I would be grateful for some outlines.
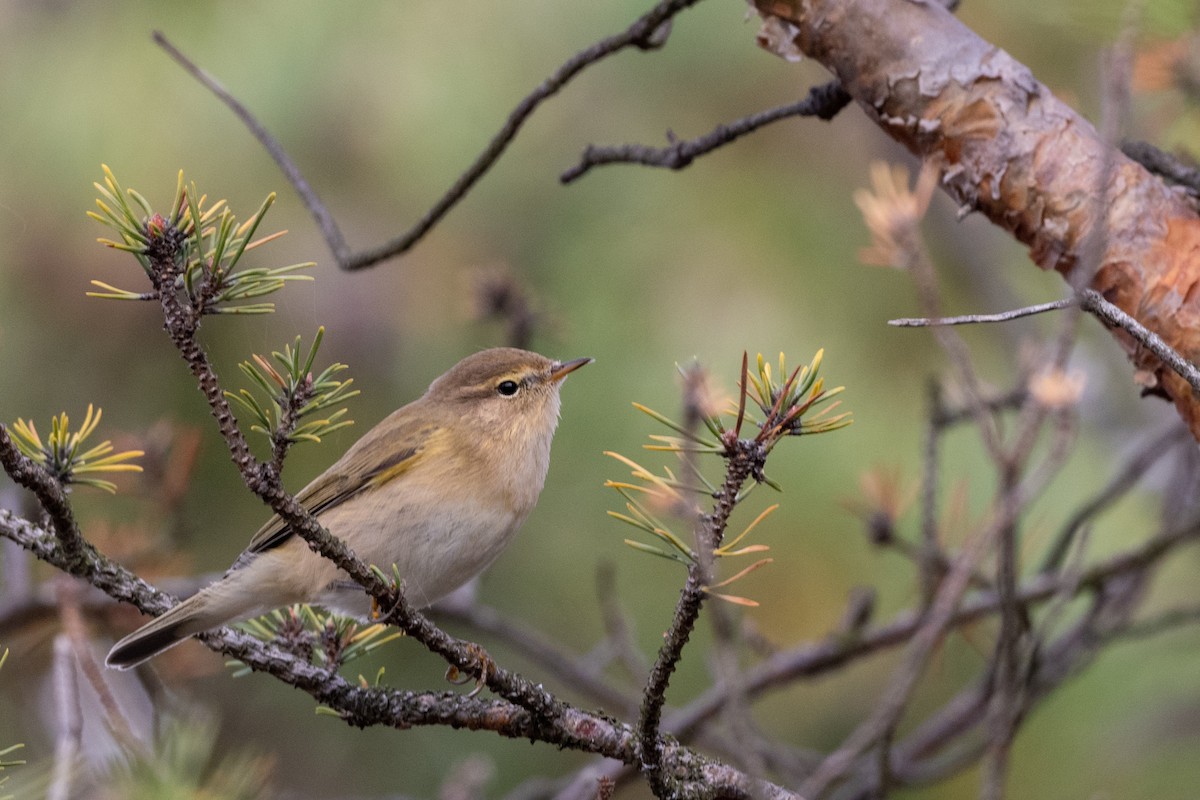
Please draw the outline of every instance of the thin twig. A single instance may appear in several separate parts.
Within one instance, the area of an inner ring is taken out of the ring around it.
[[[983,398],[983,404],[985,409],[992,413],[1003,411],[1017,411],[1023,407],[1028,397],[1028,390],[1022,385],[1006,393],[998,395],[990,395]],[[970,421],[974,420],[974,413],[971,408],[964,406],[953,408],[943,405],[934,416],[933,422],[940,427],[947,428]]]
[[[922,593],[928,582],[929,597],[922,596],[922,603],[927,606],[936,590],[938,584],[951,565],[951,559],[939,548],[931,551],[925,543],[916,544],[900,536],[895,536],[882,546],[891,550],[909,560],[918,567]],[[990,590],[994,588],[994,581],[981,570],[977,570],[971,577],[971,587],[982,590]]]
[[[873,712],[845,741],[838,749],[829,755],[815,773],[802,787],[801,793],[808,797],[817,797],[832,783],[844,776],[859,756],[894,729],[908,702],[935,646],[953,620],[959,600],[966,587],[969,574],[990,547],[1002,524],[999,518],[991,527],[978,532],[967,545],[942,584],[925,622],[914,636],[901,668],[896,672]]]
[[[893,775],[901,785],[909,787],[928,784],[959,772],[984,755],[987,740],[968,735],[986,718],[982,712],[991,691],[986,679],[962,691],[931,716],[895,749],[896,756],[890,765]],[[1128,619],[1132,609],[1124,605],[1124,598],[1105,599],[1102,593],[1098,593],[1089,611],[1070,629],[1048,646],[1033,667],[1028,679],[1028,690],[1022,698],[1021,715],[1028,716],[1034,706],[1095,658],[1104,643],[1122,637],[1137,626]],[[1178,619],[1181,624],[1194,620]],[[946,756],[938,757],[947,748]]]
[[[949,360],[957,376],[965,397],[965,404],[970,410],[986,450],[993,460],[999,464],[1004,457],[1000,431],[993,415],[988,409],[981,383],[965,343],[953,329],[935,327],[932,332],[935,339]],[[930,318],[940,317],[940,300],[936,272],[927,247],[915,224],[909,234],[913,239],[907,247],[911,259],[908,270],[915,286],[922,311]]]
[[[1068,298],[1038,305],[995,314],[978,314],[953,317],[937,317],[903,318],[889,320],[888,324],[897,327],[934,327],[981,323],[1002,322],[1048,311],[1079,306],[1111,325],[1125,330],[1140,344],[1152,352],[1169,368],[1185,379],[1195,391],[1200,392],[1200,370],[1157,335],[1092,289],[1082,289],[1079,294],[1079,300]]]
[[[1135,622],[1121,630],[1113,633],[1110,638],[1114,640],[1131,641],[1156,636],[1182,626],[1200,624],[1200,606],[1173,608],[1146,619]]]
[[[709,619],[714,634],[711,655],[716,681],[726,689],[729,699],[724,708],[724,721],[730,732],[728,751],[736,764],[753,777],[762,779],[768,772],[763,748],[755,745],[763,741],[752,720],[739,661],[741,628],[727,604],[717,602],[709,606]],[[703,409],[706,375],[698,363],[683,370],[684,424],[687,439],[693,437],[703,423]],[[696,533],[699,562],[706,584],[711,584],[715,575],[714,550],[720,543],[723,533],[721,529],[711,529],[709,520],[699,517]],[[681,454],[684,474],[699,474],[695,452],[687,451]]]
[[[689,166],[695,158],[702,156],[772,123],[794,117],[817,117],[828,122],[853,99],[842,88],[839,82],[835,80],[812,88],[804,99],[794,103],[767,110],[718,126],[707,134],[692,140],[676,140],[668,133],[669,144],[663,148],[637,144],[606,146],[587,145],[578,163],[560,175],[561,183],[568,184],[580,178],[594,167],[620,163],[633,164],[679,170]]]
[[[1076,303],[1071,297],[1059,300],[1011,310],[992,314],[972,314],[950,317],[927,318],[900,318],[889,320],[887,324],[894,327],[928,327],[1005,322],[1054,310],[1063,309]]]
[[[801,794],[807,797],[817,797],[830,785],[844,776],[858,757],[893,729],[901,717],[934,649],[957,615],[959,603],[969,584],[971,575],[994,543],[1001,530],[1011,524],[1006,512],[1023,506],[1023,498],[1014,498],[1012,502],[1000,508],[991,524],[975,533],[967,542],[944,579],[924,621],[913,637],[901,666],[896,671],[871,715],[859,725],[838,749],[829,755],[815,773],[801,788]]]
[[[899,612],[890,621],[870,628],[855,638],[831,638],[815,643],[807,643],[778,653],[746,671],[746,690],[752,696],[757,697],[768,691],[786,687],[798,678],[819,676],[866,657],[908,643],[921,629],[927,614],[920,608]],[[1136,547],[1116,555],[1087,569],[1072,583],[1077,591],[1090,590],[1099,591],[1108,583],[1146,569],[1182,545],[1200,540],[1200,515],[1194,515]],[[726,695],[717,689],[710,689],[687,706],[669,716],[663,727],[681,738],[689,736],[723,707]],[[969,624],[996,612],[1000,600],[993,591],[971,595],[953,614],[949,624],[956,627]],[[1046,601],[1061,594],[1065,579],[1055,575],[1038,575],[1024,581],[1017,593],[1018,601],[1025,605]]]

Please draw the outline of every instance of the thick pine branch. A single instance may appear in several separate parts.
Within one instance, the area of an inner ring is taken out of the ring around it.
[[[993,44],[984,41],[937,3],[901,0],[755,0],[759,12],[793,26],[794,45],[829,69],[872,121],[920,157],[941,161],[944,188],[965,209],[977,211],[1030,247],[1031,258],[1043,268],[1056,270],[1074,283],[1077,278],[1138,321],[1193,364],[1200,355],[1200,304],[1193,301],[1200,276],[1200,220],[1182,197],[1103,138],[1089,122],[1059,100],[1022,65]],[[1186,381],[1120,330],[1113,332],[1154,391],[1171,399],[1195,436],[1200,438],[1200,400]]]

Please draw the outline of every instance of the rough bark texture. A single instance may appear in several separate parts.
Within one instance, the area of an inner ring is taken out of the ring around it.
[[[1196,298],[1200,271],[1200,220],[1181,197],[1102,139],[1092,125],[1059,100],[1023,66],[999,48],[981,39],[937,3],[924,0],[753,0],[764,17],[778,17],[797,48],[835,73],[849,94],[884,131],[923,158],[939,158],[944,166],[943,188],[963,206],[978,211],[1028,245],[1033,261],[1070,279],[1077,265],[1095,269],[1089,284],[1193,362],[1200,358],[1200,306]],[[1186,382],[1122,332],[1116,332],[1146,387],[1171,399],[1195,436],[1200,440],[1200,402]],[[1084,255],[1094,246],[1099,259]]]

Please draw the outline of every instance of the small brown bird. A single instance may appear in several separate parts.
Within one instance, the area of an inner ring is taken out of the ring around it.
[[[429,605],[479,574],[498,557],[535,505],[547,474],[551,441],[559,418],[561,384],[567,375],[593,359],[585,358],[562,362],[514,348],[495,348],[467,357],[433,382],[423,396],[392,413],[358,440],[343,456],[297,495],[298,501],[362,560],[390,573],[393,564],[399,569],[407,599],[417,607]],[[200,632],[298,602],[313,603],[365,618],[369,611],[369,597],[343,571],[314,552],[276,514],[258,532],[225,576],[116,643],[106,658],[107,666],[125,670]]]

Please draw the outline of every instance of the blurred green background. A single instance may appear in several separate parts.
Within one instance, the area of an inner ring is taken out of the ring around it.
[[[593,589],[598,564],[612,562],[643,653],[653,654],[683,578],[674,564],[636,554],[620,542],[632,532],[604,515],[618,500],[601,483],[625,474],[602,450],[635,456],[652,426],[631,400],[671,413],[679,406],[675,364],[698,359],[731,391],[743,349],[803,361],[824,346],[826,380],[842,385],[855,425],[836,434],[784,443],[768,470],[785,487],[781,510],[757,533],[776,561],[737,585],[763,606],[747,612],[763,635],[783,646],[821,637],[836,623],[852,586],[878,586],[883,620],[918,597],[908,563],[871,547],[844,502],[857,496],[859,474],[880,464],[917,477],[926,380],[944,372],[944,360],[926,332],[889,329],[884,321],[918,311],[908,278],[856,262],[867,235],[851,196],[876,158],[912,163],[852,106],[830,124],[801,120],[775,125],[678,173],[619,166],[600,169],[568,188],[556,181],[587,143],[662,142],[667,129],[688,138],[741,115],[795,100],[827,75],[815,64],[790,65],[757,49],[744,3],[712,0],[679,17],[665,51],[625,53],[591,69],[535,115],[512,148],[462,205],[407,257],[353,275],[337,271],[311,221],[270,160],[232,115],[151,44],[157,28],[228,86],[277,135],[337,217],[352,247],[373,246],[411,224],[475,156],[519,99],[572,53],[629,24],[649,3],[427,3],[211,2],[188,3],[3,0],[0,17],[0,419],[82,413],[90,401],[105,408],[105,435],[142,431],[164,418],[202,430],[198,470],[184,501],[189,523],[176,539],[185,574],[225,569],[263,519],[263,508],[241,485],[153,308],[85,298],[90,278],[130,287],[142,277],[133,260],[94,243],[106,231],[86,218],[102,162],[159,206],[169,203],[177,169],[245,216],[272,190],[280,197],[265,226],[291,233],[254,257],[263,266],[316,260],[315,280],[277,294],[274,317],[209,320],[202,338],[231,384],[236,362],[328,327],[323,359],[347,362],[363,395],[351,405],[357,426],[320,447],[301,447],[287,465],[287,483],[298,489],[361,433],[467,352],[503,342],[503,328],[471,318],[471,275],[481,267],[506,266],[531,289],[544,316],[533,347],[554,357],[594,356],[598,362],[570,379],[546,491],[519,539],[481,582],[482,599],[584,654],[604,635]],[[1015,746],[1011,796],[1186,798],[1200,785],[1200,632],[1192,628],[1113,649],[1036,713]],[[218,668],[179,689],[214,708],[221,749],[270,755],[273,787],[290,797],[433,795],[452,766],[480,752],[495,765],[487,794],[500,796],[532,774],[563,775],[586,762],[579,755],[482,734],[443,730],[359,731],[313,714],[310,699],[263,677],[232,680]],[[1100,53],[1115,37],[1122,3],[1017,1],[965,3],[960,16],[1095,120]],[[1109,336],[1088,322],[1075,363],[1088,373],[1081,442],[1071,463],[1029,520],[1030,560],[1074,506],[1105,481],[1134,435],[1172,416],[1165,403],[1138,400],[1130,369]],[[952,313],[1000,309],[1062,296],[1060,279],[1034,269],[1020,247],[974,216],[957,223],[952,202],[938,196],[925,226]],[[823,680],[798,684],[755,709],[762,727],[790,745],[829,749],[870,710],[894,660],[891,653]],[[31,763],[50,759],[43,685],[48,637],[24,637],[0,679],[0,745],[23,740]],[[1023,344],[1056,328],[1039,319],[964,333],[988,382],[1007,387]],[[983,625],[969,642],[956,635],[934,664],[913,710],[931,710],[981,667],[993,632]],[[1168,145],[1190,138],[1180,98],[1160,93],[1136,100],[1130,132]],[[978,516],[992,491],[992,476],[968,433],[950,439],[946,467]],[[1098,553],[1153,532],[1157,500],[1148,493],[1124,502],[1094,532]],[[398,686],[443,689],[441,661],[402,641],[378,659]],[[709,685],[704,624],[669,695],[680,705]],[[1194,3],[1148,2],[1146,38],[1178,36],[1193,23]],[[1188,552],[1155,585],[1159,603],[1195,596],[1196,553]],[[78,493],[84,527],[120,517],[124,501]],[[977,781],[971,773],[911,797],[972,797]],[[557,687],[534,668],[484,639],[499,661]],[[743,525],[771,499],[764,489],[740,512]]]

